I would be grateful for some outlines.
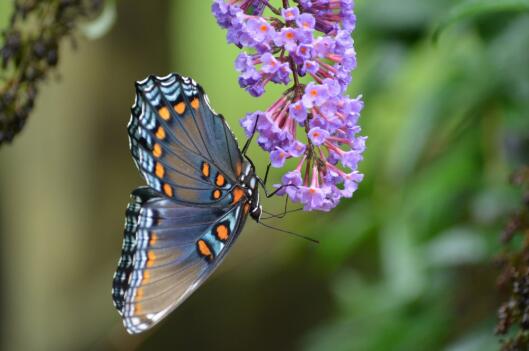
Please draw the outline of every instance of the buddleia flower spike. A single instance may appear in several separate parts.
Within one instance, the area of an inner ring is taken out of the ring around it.
[[[288,194],[292,201],[301,203],[307,211],[315,210],[328,211],[337,206],[341,198],[352,196],[364,176],[357,170],[366,147],[366,137],[360,136],[359,117],[364,105],[361,96],[350,98],[346,92],[351,81],[351,74],[357,64],[353,40],[351,36],[356,24],[353,0],[294,0],[292,6],[274,7],[271,1],[249,0],[232,1],[215,0],[212,9],[219,25],[227,31],[227,41],[247,50],[240,53],[235,62],[235,68],[240,73],[239,85],[255,97],[263,95],[268,84],[292,85],[266,110],[250,113],[240,122],[249,137],[256,130],[260,147],[269,153],[272,167],[283,168],[287,159],[298,159],[297,166],[283,175],[281,184],[274,185],[283,188],[279,195]],[[267,10],[271,12],[271,17],[264,16]]]

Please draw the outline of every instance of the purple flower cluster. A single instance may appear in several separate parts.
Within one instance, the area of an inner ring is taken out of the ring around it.
[[[287,159],[299,159],[296,168],[283,176],[282,184],[274,185],[280,189],[279,194],[288,194],[292,201],[302,203],[305,210],[318,210],[329,211],[337,205],[342,197],[351,197],[364,176],[357,171],[364,150],[366,138],[358,135],[361,130],[358,121],[363,105],[361,98],[352,99],[345,94],[351,79],[351,72],[356,66],[356,54],[351,34],[355,27],[356,20],[353,10],[353,0],[294,0],[297,6],[276,8],[271,5],[270,0],[215,0],[212,9],[220,26],[227,29],[227,41],[247,50],[237,57],[235,65],[240,74],[239,84],[253,96],[261,96],[269,82],[286,85],[293,82],[293,86],[287,89],[279,99],[264,112],[251,113],[240,121],[249,137],[255,130],[258,134],[258,144],[270,154],[272,167],[283,168]],[[264,11],[268,8],[276,16],[264,17]]]

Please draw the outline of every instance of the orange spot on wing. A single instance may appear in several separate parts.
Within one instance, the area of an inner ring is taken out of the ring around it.
[[[165,139],[166,135],[165,130],[160,126],[157,130],[155,134],[156,137],[161,140]]]
[[[213,199],[218,200],[221,196],[222,194],[220,190],[219,189],[215,189],[217,190],[214,190],[212,195],[213,197]]]
[[[221,224],[217,226],[215,230],[216,231],[216,235],[218,239],[224,241],[228,239],[229,235],[229,229],[226,225],[222,224]]]
[[[196,111],[199,107],[200,103],[198,98],[195,98],[191,101],[191,105]]]
[[[136,303],[134,308],[135,314],[142,314],[142,309],[141,304],[137,303]]]
[[[168,184],[167,183],[163,185],[163,190],[165,194],[169,197],[172,197],[173,195],[173,191],[172,187]]]
[[[148,271],[144,271],[143,275],[142,280],[143,283],[147,283],[150,279],[150,272]]]
[[[201,239],[197,243],[198,250],[199,254],[209,259],[211,259],[213,255],[208,245],[205,241]]]
[[[218,173],[217,174],[215,181],[216,185],[220,187],[224,186],[226,183],[225,177],[222,174]]]
[[[143,290],[142,288],[138,288],[136,291],[135,297],[137,298],[135,299],[141,299],[144,295]]]
[[[147,267],[152,267],[154,264],[155,259],[156,261],[156,256],[153,251],[149,251],[148,253],[147,262]]]
[[[201,168],[202,173],[205,177],[209,177],[210,173],[210,167],[208,163],[204,162],[202,164],[202,170]]]
[[[242,163],[240,162],[239,161],[236,165],[236,171],[235,169],[237,177],[239,177],[241,175],[242,169]]]
[[[235,187],[232,192],[233,199],[232,203],[234,204],[240,201],[241,199],[245,194],[245,192],[239,187]]]
[[[153,152],[152,152],[154,157],[159,158],[162,154],[162,149],[160,145],[159,144],[155,144],[153,148]]]
[[[149,242],[149,245],[152,246],[158,241],[158,237],[156,233],[152,232],[151,235]]]
[[[168,108],[164,106],[158,110],[159,114],[162,119],[167,121],[168,120],[170,119],[170,112]]]
[[[163,166],[159,163],[156,163],[155,172],[156,176],[159,178],[163,178],[165,174],[165,170]]]
[[[249,203],[247,203],[244,205],[243,212],[244,210],[244,214],[248,214],[250,209],[250,207]]]
[[[182,114],[185,112],[185,103],[183,102],[177,103],[179,104],[174,105],[174,109],[177,113],[181,115]]]

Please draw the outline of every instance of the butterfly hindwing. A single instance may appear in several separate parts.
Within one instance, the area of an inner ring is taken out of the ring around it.
[[[114,304],[122,316],[127,330],[131,333],[137,333],[147,329],[158,322],[187,298],[217,267],[239,234],[247,215],[242,201],[226,209],[214,207],[188,207],[167,199],[149,187],[140,187],[131,194],[131,201],[127,209],[122,255],[118,265],[118,269],[114,276],[113,295]]]
[[[203,89],[192,80],[175,74],[162,78],[151,76],[136,84],[137,93],[128,128],[131,152],[137,165],[150,187],[168,197],[185,204],[204,206],[214,205],[225,206],[231,202],[226,196],[236,183],[242,167],[242,158],[235,139],[222,117],[212,110]]]

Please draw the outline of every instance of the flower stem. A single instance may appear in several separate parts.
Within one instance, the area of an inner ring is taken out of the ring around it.
[[[280,10],[273,6],[269,3],[269,0],[260,0],[261,2],[265,4],[265,6],[269,8],[274,14],[279,15],[281,14]]]
[[[290,67],[293,73],[294,83],[295,88],[299,87],[299,78],[297,72],[297,66],[294,61],[293,57],[289,55],[289,61]]]

